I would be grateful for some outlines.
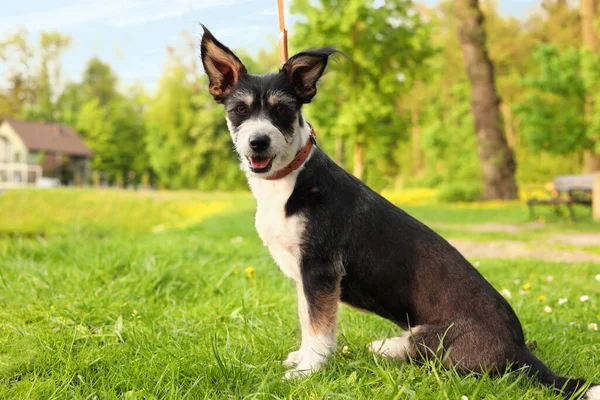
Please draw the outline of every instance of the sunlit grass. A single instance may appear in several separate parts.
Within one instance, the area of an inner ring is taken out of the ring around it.
[[[247,194],[145,193],[66,191],[9,192],[0,198],[0,232],[30,226],[53,233],[46,237],[8,235],[0,243],[0,399],[42,398],[159,399],[235,398],[320,399],[328,398],[375,399],[459,399],[464,395],[471,399],[558,399],[554,394],[515,372],[500,377],[462,376],[435,363],[427,366],[407,365],[368,354],[365,347],[370,341],[400,333],[392,323],[342,306],[338,333],[339,349],[324,369],[308,379],[295,382],[281,381],[284,371],[280,361],[300,344],[293,284],[280,273],[254,231],[252,199]],[[529,340],[537,341],[536,354],[560,373],[600,380],[600,333],[592,328],[600,323],[600,266],[591,263],[567,264],[527,260],[480,260],[478,269],[512,302],[523,324]],[[451,206],[416,206],[409,207],[430,223],[450,223],[477,213],[476,222],[500,221],[504,212],[516,220],[524,210],[512,205],[498,209],[468,209]],[[46,214],[49,221],[35,221],[26,211],[35,209],[39,220]],[[7,198],[14,207],[12,213],[4,210]],[[66,201],[74,215],[62,208]],[[505,233],[503,239],[513,239],[513,235]],[[72,229],[82,223],[87,229]]]

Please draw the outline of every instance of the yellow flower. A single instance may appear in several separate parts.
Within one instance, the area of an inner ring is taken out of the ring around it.
[[[245,270],[245,272],[248,278],[253,278],[255,274],[255,271],[253,267],[247,267]]]
[[[523,287],[524,290],[530,290],[532,286],[530,283],[526,283]]]
[[[544,301],[546,300],[546,296],[544,295],[540,295],[538,298],[539,301]]]

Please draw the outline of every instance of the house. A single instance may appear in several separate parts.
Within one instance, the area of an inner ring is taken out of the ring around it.
[[[0,122],[0,188],[20,187],[41,185],[44,181],[53,180],[65,185],[88,182],[90,174],[90,161],[93,154],[76,131],[63,124],[29,121],[22,121],[11,119],[5,119]]]

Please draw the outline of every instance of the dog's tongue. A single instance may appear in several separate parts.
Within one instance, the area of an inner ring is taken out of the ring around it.
[[[251,157],[250,160],[251,163],[253,168],[258,169],[262,169],[266,167],[269,163],[269,158],[263,157]]]

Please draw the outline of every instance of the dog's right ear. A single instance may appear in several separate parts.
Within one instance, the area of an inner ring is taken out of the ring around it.
[[[206,27],[202,25],[204,31],[201,42],[201,58],[204,68],[209,80],[209,91],[216,102],[223,103],[226,97],[231,93],[231,89],[237,84],[241,76],[247,74],[246,68],[234,53],[228,48],[218,41]]]

